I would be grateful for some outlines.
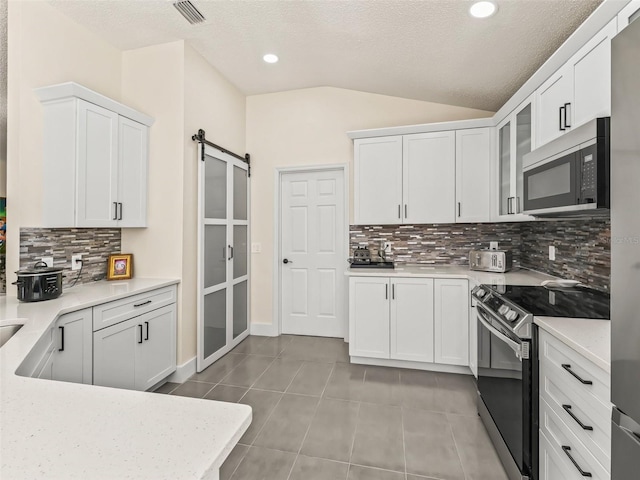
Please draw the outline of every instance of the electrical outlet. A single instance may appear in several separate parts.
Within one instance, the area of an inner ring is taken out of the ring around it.
[[[491,241],[490,244],[490,250],[497,250],[498,248],[498,242],[496,241]]]
[[[392,247],[391,246],[391,242],[384,242],[383,247],[383,249],[386,254],[390,254],[391,252]]]
[[[53,267],[53,257],[51,256],[47,256],[49,257],[43,257],[39,260],[43,262],[48,266],[46,267]]]
[[[252,243],[251,246],[251,252],[254,253],[261,253],[261,243]]]
[[[556,260],[556,250],[555,246],[551,245],[549,247],[549,260],[554,261]]]
[[[71,266],[72,271],[80,270],[82,266],[82,254],[76,254],[71,256]]]

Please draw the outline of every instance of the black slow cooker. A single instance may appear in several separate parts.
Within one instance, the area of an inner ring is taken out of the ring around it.
[[[56,298],[60,296],[62,292],[62,275],[63,269],[58,267],[49,267],[43,262],[37,262],[33,267],[20,270],[16,272],[18,279],[12,284],[17,285],[17,296],[18,300],[26,302],[34,302],[48,300]]]

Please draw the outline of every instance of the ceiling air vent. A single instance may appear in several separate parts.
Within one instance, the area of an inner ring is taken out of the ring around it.
[[[205,22],[205,18],[203,15],[189,0],[183,1],[174,1],[173,4],[176,9],[182,14],[189,23],[194,24],[199,24]]]

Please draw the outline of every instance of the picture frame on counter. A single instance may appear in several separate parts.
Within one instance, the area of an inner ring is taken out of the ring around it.
[[[107,280],[125,280],[133,278],[133,254],[113,254],[109,255],[107,269]]]

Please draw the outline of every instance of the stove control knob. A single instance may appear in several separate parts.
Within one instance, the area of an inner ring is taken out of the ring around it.
[[[515,321],[519,316],[519,315],[516,311],[512,310],[510,310],[505,316],[506,319],[511,322]]]
[[[503,305],[499,307],[498,312],[498,313],[502,315],[506,315],[510,310],[508,306],[503,304]]]

